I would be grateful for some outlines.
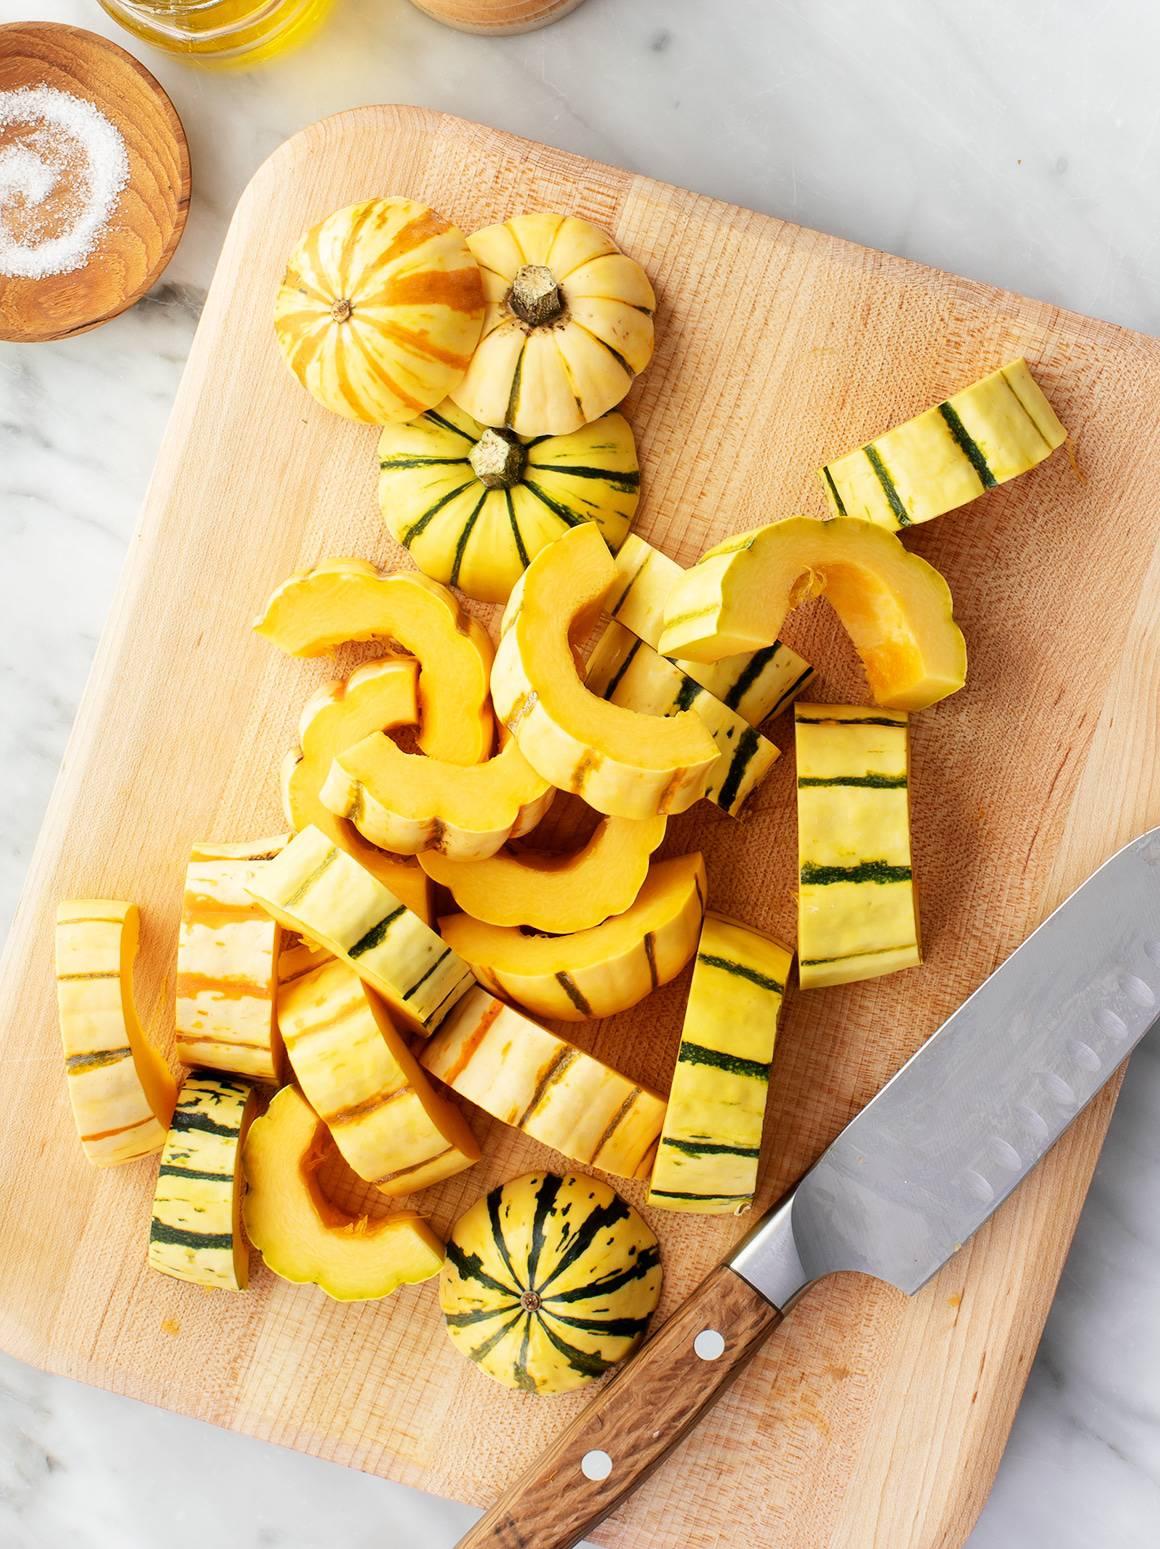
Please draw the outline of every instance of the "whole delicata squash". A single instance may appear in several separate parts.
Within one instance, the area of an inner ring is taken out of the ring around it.
[[[564,435],[608,412],[624,398],[635,376],[647,366],[653,354],[655,295],[643,268],[620,251],[610,235],[585,220],[553,213],[532,213],[482,229],[468,238],[468,246],[480,265],[487,305],[482,337],[465,376],[450,392],[459,407],[487,426],[508,426],[523,436]]]
[[[322,405],[347,418],[379,424],[413,417],[441,401],[464,373],[481,333],[485,301],[479,270],[459,229],[423,204],[393,196],[370,200],[338,210],[305,233],[292,253],[275,305],[276,338],[292,372]]]
[[[571,433],[527,439],[510,430],[487,428],[449,400],[409,423],[385,427],[379,442],[379,499],[386,526],[426,574],[483,601],[504,603],[531,558],[568,528],[584,521],[593,521],[614,553],[627,536],[639,500],[639,466],[631,427],[620,413],[609,413]]]

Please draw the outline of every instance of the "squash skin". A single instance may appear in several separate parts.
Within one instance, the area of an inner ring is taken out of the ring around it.
[[[595,620],[614,573],[613,561],[597,531],[588,522],[570,530],[537,556],[514,589],[503,619],[501,638],[492,671],[492,691],[496,712],[515,737],[525,758],[542,777],[560,789],[572,791],[603,814],[635,818],[685,811],[701,795],[706,777],[720,753],[700,719],[688,711],[665,719],[610,705],[586,689],[580,678],[569,636],[582,640]]]
[[[663,841],[668,821],[662,816],[638,820],[605,817],[586,844],[574,852],[559,854],[523,848],[503,851],[481,862],[459,862],[432,851],[419,856],[420,864],[434,882],[448,888],[460,910],[478,920],[498,926],[524,926],[556,935],[584,930],[630,908],[648,875],[649,858]]]
[[[457,763],[475,763],[490,756],[494,733],[488,679],[493,653],[490,637],[477,620],[469,616],[451,591],[419,573],[384,575],[363,559],[337,556],[287,578],[271,595],[253,630],[289,655],[311,657],[326,654],[347,641],[392,640],[420,662],[418,693],[420,712],[419,745],[429,756]]]
[[[544,1394],[567,1392],[595,1379],[630,1354],[642,1340],[660,1296],[662,1277],[659,1244],[640,1216],[600,1180],[583,1175],[534,1173],[510,1181],[477,1201],[454,1224],[440,1278],[439,1299],[450,1340],[488,1376],[510,1388]],[[567,1266],[562,1257],[586,1226],[592,1240]],[[529,1311],[520,1297],[529,1290],[539,1303]],[[600,1329],[599,1322],[616,1319],[616,1333]]]
[[[712,661],[774,640],[790,607],[819,594],[829,599],[861,656],[875,704],[904,710],[925,708],[961,688],[966,680],[966,646],[953,615],[951,593],[942,575],[918,555],[908,552],[893,534],[871,523],[843,517],[822,522],[798,515],[734,536],[706,553],[669,598],[660,648],[663,654]]]
[[[284,1280],[297,1284],[313,1283],[337,1302],[381,1299],[404,1285],[429,1279],[438,1273],[443,1257],[441,1244],[426,1222],[412,1211],[377,1219],[349,1215],[324,1197],[316,1175],[330,1144],[325,1127],[296,1088],[288,1085],[276,1094],[265,1115],[252,1123],[244,1147],[244,1168],[248,1186],[243,1206],[246,1231],[253,1245],[260,1250],[267,1267]]]
[[[388,529],[425,574],[482,601],[504,603],[530,559],[577,521],[592,520],[615,553],[629,531],[639,499],[640,475],[632,429],[620,413],[610,413],[570,434],[529,441],[516,437],[526,463],[510,487],[490,487],[477,477],[469,457],[486,429],[449,400],[410,423],[385,428],[379,440],[379,503]]]
[[[520,436],[566,435],[615,408],[653,356],[655,295],[643,268],[621,252],[610,236],[585,220],[551,213],[531,213],[476,231],[467,242],[480,266],[487,306],[480,341],[465,375],[449,394],[460,408],[486,426],[511,426]],[[562,314],[541,325],[529,324],[513,309],[509,293],[518,272],[527,265],[547,267],[555,278],[563,306]]]
[[[427,207],[409,199],[393,197],[366,201],[338,210],[303,235],[291,255],[275,306],[275,329],[284,360],[302,385],[324,406],[346,418],[381,424],[409,418],[437,404],[464,374],[480,336],[484,314],[483,286],[478,268],[459,229]]]
[[[118,1165],[158,1151],[163,1147],[176,1099],[177,1086],[167,1064],[142,1031],[133,1001],[132,970],[139,940],[140,918],[136,904],[115,900],[63,900],[57,909],[55,947],[58,1009],[70,1104],[86,1158],[99,1167]]]
[[[535,1015],[573,1022],[608,1016],[627,1009],[676,976],[693,956],[704,913],[707,883],[703,856],[693,853],[654,863],[636,900],[626,912],[586,931],[558,937],[528,936],[518,929],[486,925],[462,914],[441,918],[439,924],[444,941],[470,964],[479,982]]]

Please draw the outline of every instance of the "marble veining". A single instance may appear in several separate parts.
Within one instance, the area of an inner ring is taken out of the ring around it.
[[[322,115],[369,101],[405,101],[446,109],[869,244],[1143,329],[1160,333],[1160,207],[1155,168],[1160,151],[1159,10],[1151,0],[977,0],[970,6],[877,0],[590,0],[562,24],[522,38],[486,40],[445,31],[400,0],[339,0],[332,25],[303,52],[256,72],[214,77],[141,50],[172,95],[190,135],[195,201],[185,240],[163,281],[141,305],[102,330],[59,345],[0,347],[0,705],[0,928],[10,919],[233,204],[255,168],[288,134]],[[156,1549],[163,1519],[167,1549],[217,1543],[320,1549],[340,1530],[347,1549],[452,1545],[472,1517],[466,1509],[35,1372],[0,1356],[0,1544],[10,1549]],[[1151,1549],[1160,1539],[1160,1154],[1160,1041],[1137,1053],[993,1495],[971,1540],[972,1549]],[[34,16],[116,33],[91,0],[0,0],[0,23]],[[189,1471],[215,1488],[185,1492]]]

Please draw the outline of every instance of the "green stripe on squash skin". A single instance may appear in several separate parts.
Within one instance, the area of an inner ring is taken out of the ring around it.
[[[221,1173],[182,1167],[171,1163],[162,1163],[159,1168],[159,1176],[170,1176],[198,1181],[221,1182],[232,1185],[235,1181],[233,1173]]]
[[[911,519],[886,468],[876,447],[871,444],[864,447],[864,452],[876,475],[899,526],[903,527],[912,525]]]
[[[693,1157],[713,1155],[733,1155],[754,1158],[760,1157],[760,1147],[737,1146],[721,1142],[686,1140],[668,1137],[663,1137],[661,1144]]]
[[[611,700],[613,695],[642,646],[643,641],[635,640],[609,681],[601,697],[606,700]]]
[[[284,900],[278,901],[284,909],[288,910],[300,903],[315,883],[337,858],[339,853],[337,847],[332,846],[314,868]]]
[[[687,1191],[677,1191],[658,1189],[650,1189],[649,1198],[660,1198],[690,1200],[713,1201],[732,1204],[738,1204],[752,1202],[753,1194],[728,1195]]]
[[[727,707],[736,711],[747,692],[767,666],[776,656],[782,647],[780,642],[776,642],[753,653],[750,659],[734,681],[723,701]]]
[[[531,563],[523,539],[515,511],[511,488],[505,488],[504,493],[510,525],[518,556],[524,569]]]
[[[601,480],[607,482],[612,489],[622,493],[633,493],[640,488],[640,473],[626,472],[622,473],[600,468],[580,465],[574,466],[552,465],[537,463],[532,465],[539,474],[545,472],[568,476]]]
[[[906,789],[908,784],[907,776],[892,776],[877,774],[852,776],[820,777],[800,776],[797,781],[798,788],[818,788],[847,787],[873,789]]]
[[[603,1320],[594,1318],[583,1318],[560,1314],[547,1306],[541,1308],[542,1315],[550,1318],[556,1323],[585,1332],[597,1333],[615,1337],[625,1337],[634,1338],[644,1332],[650,1321],[651,1315],[640,1317],[625,1316]]]
[[[797,695],[812,678],[814,674],[813,666],[807,665],[803,671],[789,687],[777,702],[770,713],[770,718],[778,716],[794,699]]]
[[[234,1241],[233,1233],[200,1233],[170,1226],[154,1218],[151,1223],[150,1232],[150,1241],[159,1245],[185,1247],[195,1250],[216,1249],[232,1250]]]
[[[659,1247],[647,1247],[637,1255],[636,1261],[631,1267],[607,1277],[603,1280],[556,1293],[544,1299],[547,1304],[568,1303],[587,1300],[611,1294],[635,1280],[643,1278],[660,1264]]]
[[[522,1292],[524,1287],[512,1261],[511,1255],[502,1230],[499,1214],[502,1197],[502,1186],[497,1186],[488,1192],[487,1201],[488,1216],[494,1246],[518,1291]]]
[[[674,701],[675,708],[679,711],[689,710],[703,690],[703,686],[690,677],[685,677]]]
[[[545,1228],[563,1182],[562,1176],[550,1173],[545,1175],[537,1189],[528,1261],[529,1284],[534,1287],[541,1257],[546,1239]]]
[[[655,931],[646,931],[643,940],[643,945],[649,970],[652,990],[659,988],[659,977],[656,959],[655,940]]]
[[[582,513],[578,513],[550,496],[533,481],[525,476],[523,483],[525,488],[569,527],[575,527],[588,520]]]
[[[736,800],[746,770],[760,743],[759,733],[753,727],[747,727],[740,738],[730,762],[728,771],[717,794],[717,802],[723,809],[730,810]]]
[[[570,1367],[588,1377],[597,1378],[603,1375],[618,1361],[614,1358],[605,1358],[593,1352],[586,1352],[571,1344],[553,1330],[545,1319],[539,1318],[540,1329],[550,1342],[567,1360]]]
[[[949,402],[944,402],[938,405],[938,410],[960,450],[970,462],[984,490],[996,487],[997,481],[992,473],[980,448],[967,431],[959,415]]]
[[[822,468],[822,473],[832,495],[838,515],[847,516],[847,512],[828,465]]]
[[[528,1361],[532,1320],[529,1313],[524,1326],[520,1349],[513,1363],[513,1374],[517,1388],[523,1391],[538,1392],[538,1385],[528,1369]]]
[[[410,999],[416,992],[435,972],[446,959],[451,956],[451,948],[447,948],[436,957],[422,975],[403,994],[404,1001]]]
[[[883,884],[908,883],[912,881],[912,867],[892,865],[880,860],[870,860],[848,867],[821,865],[807,861],[801,866],[800,884],[824,886],[839,883],[868,884]]]
[[[519,1297],[520,1289],[513,1285],[507,1285],[496,1279],[483,1268],[482,1261],[477,1254],[465,1252],[452,1237],[446,1244],[446,1256],[461,1277],[485,1288],[508,1296]]]
[[[475,1361],[482,1361],[507,1335],[525,1315],[521,1307],[507,1324],[503,1325],[492,1335],[479,1346],[473,1348],[469,1353],[470,1358]]]
[[[170,1124],[170,1131],[187,1132],[199,1132],[232,1139],[236,1139],[240,1133],[240,1114],[238,1125],[231,1126],[219,1123],[207,1117],[203,1111],[179,1107],[174,1111]]]
[[[579,1055],[579,1051],[575,1048],[567,1047],[560,1050],[551,1061],[541,1076],[533,1092],[531,1099],[515,1123],[515,1128],[522,1128],[540,1104],[550,1088],[567,1070]]]
[[[907,724],[906,720],[893,718],[883,715],[866,716],[854,718],[838,717],[812,717],[799,713],[795,716],[797,724],[812,725],[856,726],[879,726],[904,728]]]
[[[514,370],[505,413],[505,425],[510,427],[518,408],[520,390],[522,383],[522,376],[524,357],[527,346],[527,336],[525,336]]]
[[[550,1274],[538,1289],[541,1296],[546,1293],[547,1287],[587,1252],[601,1232],[628,1218],[631,1208],[618,1195],[606,1205],[596,1206],[583,1221]]]
[[[614,605],[609,608],[610,617],[616,618],[625,601],[647,566],[651,555],[647,555],[630,578]]]
[[[467,464],[467,457],[441,457],[417,455],[402,455],[380,459],[379,466],[381,470],[404,470],[431,466]]]
[[[800,959],[801,966],[821,966],[837,962],[842,962],[854,958],[881,956],[903,951],[913,951],[915,942],[906,942],[897,945],[875,949],[865,949],[850,953],[821,958]]]
[[[65,1062],[67,1074],[76,1076],[117,1063],[130,1056],[133,1050],[128,1046],[74,1055],[67,1058]]]
[[[490,491],[485,487],[484,491],[476,505],[464,524],[457,542],[449,582],[451,586],[459,585],[459,576],[467,545],[472,531],[477,522]]]
[[[453,1327],[467,1327],[521,1310],[518,1302],[510,1302],[498,1307],[480,1309],[459,1313],[445,1312],[443,1315],[446,1322]]]
[[[357,958],[381,945],[393,923],[407,912],[405,905],[399,905],[396,909],[387,914],[349,948],[347,954],[352,959]]]
[[[403,533],[401,539],[403,546],[409,548],[416,537],[420,535],[444,506],[468,489],[475,481],[473,473],[465,482],[443,496],[408,528]]]
[[[427,411],[422,417],[459,436],[475,445],[474,437],[460,427],[456,425],[433,409]],[[467,460],[465,455],[463,461]]]
[[[780,995],[784,994],[784,985],[772,977],[742,963],[718,955],[698,952],[696,961],[744,979],[763,989]]]
[[[703,1065],[730,1074],[768,1081],[771,1062],[752,1060],[683,1040],[678,1055],[678,1063]]]
[[[571,977],[565,971],[558,971],[555,977],[572,1005],[582,1016],[589,1017],[593,1015],[591,1006],[587,999]]]

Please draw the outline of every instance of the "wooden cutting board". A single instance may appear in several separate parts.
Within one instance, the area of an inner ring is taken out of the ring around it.
[[[1154,494],[1160,457],[1160,342],[458,120],[411,108],[376,107],[333,117],[290,140],[259,171],[235,214],[7,950],[0,1041],[0,1346],[38,1365],[465,1501],[486,1503],[585,1402],[508,1393],[483,1378],[449,1346],[430,1285],[349,1308],[259,1271],[249,1295],[207,1294],[151,1274],[143,1259],[154,1164],[101,1173],[86,1167],[72,1133],[55,1029],[50,924],[56,898],[80,893],[135,898],[145,914],[138,1002],[157,1037],[171,1037],[175,938],[186,850],[195,839],[248,837],[280,826],[275,771],[305,697],[333,668],[287,660],[248,633],[248,621],[285,574],[335,552],[400,563],[375,509],[375,432],[327,414],[302,392],[278,359],[270,317],[285,258],[298,232],[345,202],[396,190],[430,202],[469,229],[532,207],[570,210],[602,224],[650,271],[660,298],[657,357],[628,400],[645,474],[638,531],[685,563],[722,535],[793,511],[824,512],[816,465],[1020,354],[1027,356],[1074,440],[1038,470],[907,537],[948,576],[972,655],[967,690],[914,720],[915,839],[928,955],[925,967],[873,983],[789,997],[776,1058],[760,1203],[771,1201],[1055,902],[1111,851],[1160,816],[1160,562]],[[813,1293],[705,1426],[597,1537],[622,1549],[960,1545],[993,1478],[1113,1105],[1108,1091],[985,1230],[913,1301],[865,1278],[839,1277]],[[712,903],[792,941],[795,846],[791,757],[785,757],[740,823],[706,807],[672,822],[667,850],[705,849]],[[684,978],[620,1019],[572,1027],[573,1036],[641,1080],[668,1084],[686,987]],[[743,1222],[649,1213],[665,1250],[667,1312],[736,1239]],[[486,1162],[421,1199],[442,1227],[492,1183],[559,1157],[482,1118]],[[793,617],[792,641],[822,668],[816,697],[864,697],[852,655],[830,616],[818,606]]]

